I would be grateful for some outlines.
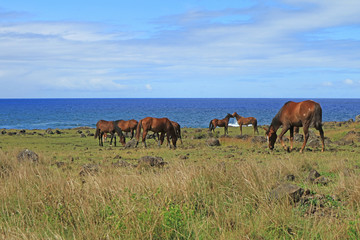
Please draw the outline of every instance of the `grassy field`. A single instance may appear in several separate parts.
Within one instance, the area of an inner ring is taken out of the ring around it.
[[[148,148],[125,148],[121,146],[111,147],[107,141],[102,148],[90,133],[94,133],[94,129],[81,129],[61,130],[60,134],[49,134],[42,130],[27,130],[24,134],[17,130],[7,130],[0,137],[0,239],[7,239],[360,239],[360,123],[326,124],[324,129],[327,140],[326,152],[320,153],[320,146],[309,144],[303,154],[298,153],[302,142],[295,142],[295,151],[287,154],[277,142],[274,152],[269,151],[262,137],[252,138],[252,128],[246,126],[242,131],[249,137],[239,138],[239,128],[229,128],[229,137],[222,137],[223,129],[216,128],[215,136],[220,140],[221,146],[208,146],[207,141],[210,136],[207,129],[183,129],[183,144],[178,143],[178,149],[170,149],[163,145],[160,149],[152,138],[147,140]],[[282,183],[291,183],[305,190],[300,200],[295,202],[288,198],[272,199],[271,192]],[[145,156],[159,156],[167,163],[162,167],[154,167],[138,164],[138,160]],[[18,161],[17,156],[25,148],[38,154],[39,160],[35,163],[28,161]],[[317,183],[307,180],[310,171],[315,169],[327,181]],[[265,136],[262,128],[259,136]]]

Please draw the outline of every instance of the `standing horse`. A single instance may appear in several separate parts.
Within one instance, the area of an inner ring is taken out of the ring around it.
[[[115,121],[115,124],[124,132],[131,132],[131,138],[129,139],[132,139],[134,135],[134,131],[136,130],[138,123],[138,121],[137,121],[133,119],[127,121],[123,120],[119,120]]]
[[[235,112],[231,115],[234,117],[235,117],[240,127],[240,132],[242,136],[242,125],[245,125],[252,124],[254,129],[254,136],[256,130],[259,135],[259,132],[257,126],[257,119],[253,117],[249,117],[245,118],[237,114],[237,112]]]
[[[233,114],[232,116],[229,112],[223,120],[216,119],[212,119],[209,124],[209,131],[211,131],[211,129],[214,133],[217,126],[220,127],[224,127],[224,134],[225,136],[227,132],[228,134],[228,123],[230,118],[233,118]]]
[[[289,150],[285,146],[284,142],[282,138],[285,133],[290,129],[290,141],[291,145],[290,150],[291,151],[293,147],[294,128],[299,127],[303,127],[304,135],[304,141],[300,150],[301,154],[307,142],[309,135],[308,131],[309,127],[314,127],[319,131],[321,139],[322,145],[322,152],[325,151],[324,137],[324,133],[322,127],[322,110],[320,104],[311,100],[306,101],[298,102],[299,103],[290,101],[284,104],[284,105],[274,117],[270,126],[269,129],[263,128],[266,130],[266,134],[268,138],[269,146],[270,150],[274,149],[274,145],[277,137],[276,131],[282,126],[283,128],[279,136],[281,143],[285,150]]]
[[[174,128],[177,138],[179,138],[181,142],[181,144],[183,144],[181,134],[181,128],[180,124],[174,121],[171,121],[172,124]]]
[[[99,120],[96,125],[96,130],[94,139],[95,138],[99,137],[99,146],[103,146],[103,135],[106,133],[112,134],[111,135],[110,145],[112,145],[112,141],[115,137],[114,146],[116,146],[116,137],[115,133],[117,133],[120,138],[120,143],[121,141],[122,145],[125,145],[125,138],[120,128],[116,126],[115,122],[113,121],[111,121]]]
[[[155,133],[161,133],[160,139],[158,142],[158,146],[160,147],[164,140],[165,135],[166,133],[168,145],[169,143],[169,149],[170,147],[170,137],[171,137],[174,148],[176,148],[176,144],[177,138],[176,133],[174,127],[171,122],[168,118],[157,118],[147,117],[141,120],[140,120],[137,126],[136,135],[137,142],[136,147],[138,144],[141,132],[141,128],[143,129],[142,142],[143,142],[145,147],[146,147],[146,136],[148,132],[148,131],[152,131]]]

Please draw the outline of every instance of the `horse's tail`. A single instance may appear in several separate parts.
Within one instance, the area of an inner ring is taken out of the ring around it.
[[[255,131],[259,134],[257,123],[257,119],[255,117],[254,121],[253,126],[254,124],[254,131]]]
[[[315,103],[315,107],[314,114],[312,121],[313,124],[316,129],[320,129],[322,126],[322,109],[320,105],[321,104]]]
[[[212,119],[209,124],[209,131],[211,131],[214,127],[214,126],[212,122]]]
[[[140,120],[137,125],[136,130],[136,137],[137,141],[139,141],[140,135],[141,134],[142,120]]]
[[[113,122],[114,126],[114,129],[116,133],[117,133],[119,137],[123,137],[122,129],[118,126],[118,122],[121,120],[118,120]]]
[[[100,128],[99,130],[98,126],[96,126],[96,129],[94,138],[96,139],[100,134]]]

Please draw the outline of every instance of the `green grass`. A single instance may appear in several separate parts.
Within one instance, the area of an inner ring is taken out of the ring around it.
[[[358,131],[360,123],[325,129],[325,134],[332,142],[322,154],[319,147],[307,147],[305,153],[299,154],[301,143],[294,143],[295,151],[287,154],[277,142],[274,152],[268,151],[266,143],[253,143],[250,138],[245,141],[234,137],[240,133],[239,128],[229,128],[229,137],[222,137],[223,129],[217,128],[214,135],[220,137],[221,147],[210,147],[206,145],[207,129],[183,129],[183,144],[178,143],[178,149],[169,149],[164,145],[159,148],[153,139],[147,140],[148,148],[125,149],[121,146],[111,147],[107,141],[103,147],[99,147],[97,139],[90,137],[81,138],[77,130],[62,130],[62,134],[48,135],[42,130],[35,130],[35,135],[0,135],[0,238],[7,239],[358,239],[360,226],[360,154],[359,141],[352,145],[338,146],[335,142],[342,139],[349,130]],[[269,202],[269,192],[285,180],[290,173],[296,177],[293,183],[309,191],[312,197],[309,201],[292,204],[285,200]],[[161,168],[114,167],[113,163],[122,160],[135,165],[138,159],[146,155],[162,157],[168,164]],[[39,154],[38,164],[18,162],[16,156],[25,147]],[[313,168],[331,181],[326,185],[314,184],[305,180]],[[99,168],[98,173],[79,175],[84,164],[96,164]],[[252,136],[252,127],[243,127],[243,133]],[[260,136],[265,131],[259,128]],[[19,130],[6,130],[11,133]]]

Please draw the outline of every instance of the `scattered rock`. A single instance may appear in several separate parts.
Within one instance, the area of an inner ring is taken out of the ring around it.
[[[81,130],[77,130],[78,135],[79,134],[82,134],[83,132]]]
[[[7,133],[5,129],[4,128],[1,132],[2,136],[3,135]]]
[[[21,151],[17,156],[18,161],[22,162],[23,161],[27,161],[38,162],[39,158],[37,154],[34,152],[28,149],[24,149],[26,150]]]
[[[209,146],[220,146],[220,141],[218,139],[214,138],[209,138],[208,140],[207,138],[206,144]]]
[[[120,160],[114,163],[112,163],[112,166],[115,167],[128,167],[133,165],[123,160]]]
[[[327,185],[330,181],[329,179],[323,176],[321,176],[317,178],[313,181],[314,184]]]
[[[61,131],[57,129],[56,131],[55,129],[55,133],[58,134],[62,134],[62,132]]]
[[[79,174],[81,176],[89,175],[93,175],[99,172],[99,166],[96,164],[87,164],[83,165],[81,170]]]
[[[314,182],[314,180],[318,178],[319,176],[320,178],[320,174],[315,170],[311,170],[307,178],[305,179],[310,182]]]
[[[266,143],[267,142],[267,138],[264,136],[255,136],[252,138],[252,142],[255,143]]]
[[[80,137],[82,138],[86,138],[86,135],[83,133],[81,133]]]
[[[248,138],[251,136],[248,135],[237,135],[233,138],[244,140],[250,139]]]
[[[286,176],[286,180],[289,181],[294,181],[295,180],[295,176],[292,174],[290,174]]]
[[[61,161],[59,162],[55,162],[54,165],[55,165],[59,168],[65,166],[65,163]]]
[[[273,200],[279,200],[285,198],[283,197],[287,197],[293,202],[299,202],[302,195],[303,195],[304,191],[304,189],[296,185],[287,183],[283,183],[285,184],[282,184],[277,187],[270,192],[270,199]]]
[[[125,148],[135,148],[136,146],[137,141],[134,139],[133,139],[129,141],[125,144]]]
[[[163,167],[168,162],[164,162],[163,158],[159,157],[145,156],[138,160],[138,165],[136,166],[141,167],[147,166],[154,167]]]
[[[54,134],[54,133],[51,128],[49,128],[45,130],[45,133],[50,134]]]
[[[294,141],[297,142],[303,142],[304,141],[304,137],[303,134],[296,133],[295,135],[294,133]]]
[[[185,160],[189,158],[187,155],[183,155],[179,156],[179,158]]]

